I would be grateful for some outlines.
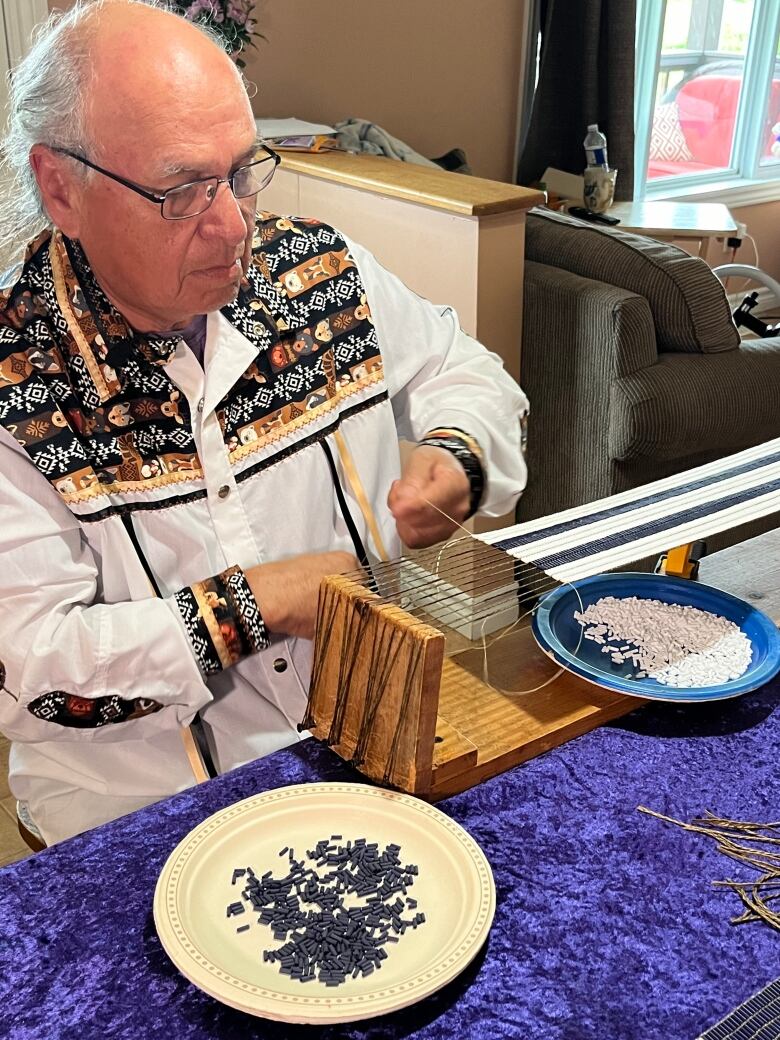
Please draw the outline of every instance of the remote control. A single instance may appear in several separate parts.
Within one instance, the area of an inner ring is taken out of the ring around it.
[[[569,207],[567,212],[575,217],[596,223],[601,223],[612,226],[619,224],[620,222],[619,218],[603,213],[595,213],[583,207]]]

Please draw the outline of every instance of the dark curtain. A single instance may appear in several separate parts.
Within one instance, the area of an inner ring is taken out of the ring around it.
[[[616,199],[633,198],[633,160],[634,138],[633,122],[636,0],[531,0],[537,7],[533,13],[541,32],[538,81],[532,104],[530,119],[518,166],[518,184],[528,185],[540,180],[546,167],[553,167],[580,175],[585,165],[583,142],[588,124],[596,122],[607,137],[609,165],[617,168]]]

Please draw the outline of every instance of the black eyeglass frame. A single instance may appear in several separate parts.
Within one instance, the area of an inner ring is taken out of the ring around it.
[[[266,155],[262,158],[243,164],[225,178],[213,177],[200,178],[173,187],[160,194],[149,191],[136,183],[101,167],[75,152],[61,148],[51,148],[56,152],[67,156],[72,159],[128,188],[149,201],[160,206],[162,219],[171,220],[184,220],[197,216],[208,210],[213,202],[220,184],[228,183],[235,198],[250,198],[268,185],[277,167],[281,161],[281,156],[265,144],[257,143],[256,152],[264,151]],[[165,201],[170,193],[203,183],[214,183],[214,194],[205,208],[195,213],[178,216],[165,216],[162,211]],[[273,159],[273,168],[267,181],[256,191],[243,196],[236,195],[233,185],[234,178],[241,172],[253,166],[265,163]]]

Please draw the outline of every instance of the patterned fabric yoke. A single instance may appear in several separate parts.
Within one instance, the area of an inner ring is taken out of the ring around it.
[[[202,474],[187,402],[164,371],[177,346],[179,339],[134,332],[101,291],[77,242],[46,233],[31,244],[21,277],[0,295],[0,420],[74,512],[82,515],[133,507],[127,495],[165,488],[165,497],[197,491]],[[218,407],[218,417],[232,463],[237,463],[341,405],[356,392],[375,385],[382,393],[382,364],[365,292],[346,245],[335,230],[314,221],[295,221],[263,214],[257,224],[252,261],[236,301],[222,311],[232,325],[257,346],[257,357]]]
[[[180,342],[178,335],[140,334],[130,328],[101,290],[78,243],[57,233],[45,233],[30,245],[22,271],[0,298],[0,421],[80,522],[99,522],[118,515],[126,522],[136,509],[164,508],[205,498],[208,493],[194,435],[189,403],[165,371]],[[298,431],[326,415],[337,417],[352,396],[363,390],[362,406],[385,400],[382,363],[363,285],[343,239],[333,229],[314,221],[299,221],[263,214],[256,225],[252,260],[236,300],[222,314],[257,350],[254,360],[217,406],[216,415],[231,465],[240,480],[252,475],[255,456],[262,451],[264,465],[277,445],[288,453],[303,443]],[[241,568],[232,565],[225,572],[182,587],[173,595],[202,675],[214,675],[270,644],[260,612]],[[158,711],[162,705],[148,698],[84,697],[54,689],[32,700],[28,710],[38,718],[72,728],[96,728]],[[131,526],[128,530],[155,590],[156,585]]]

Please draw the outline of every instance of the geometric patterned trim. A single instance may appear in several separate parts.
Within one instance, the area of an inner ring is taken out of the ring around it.
[[[205,622],[202,616],[196,599],[191,587],[187,586],[175,593],[174,598],[184,623],[195,656],[203,676],[207,677],[222,670],[222,666],[215,649]]]
[[[216,612],[218,596],[216,590],[208,588],[206,581],[192,585],[192,591],[199,608],[199,613],[208,631],[212,644],[217,655],[222,669],[228,668],[234,663],[231,654],[228,650],[225,640],[216,617]]]
[[[64,264],[67,260],[67,254],[61,236],[54,234],[49,242],[49,254],[57,302],[71,334],[97,391],[101,404],[112,398],[112,392],[107,386],[93,352],[82,331],[70,305],[65,279]]]
[[[241,483],[270,468],[283,462],[303,450],[320,441],[333,432],[345,420],[375,406],[385,403],[388,399],[387,391],[383,390],[373,397],[362,400],[355,405],[340,411],[333,422],[326,427],[322,427],[313,434],[296,441],[288,447],[240,471],[234,471],[236,482]],[[108,507],[92,513],[81,512],[77,514],[80,522],[86,523],[100,522],[111,516],[128,516],[137,512],[158,511],[204,499],[208,492],[204,489],[184,495],[147,502],[132,502],[121,504],[112,504]]]
[[[231,666],[242,658],[267,647],[270,643],[260,612],[244,573],[239,567],[234,566],[221,573],[182,589],[174,595],[197,660],[204,676],[212,675]]]
[[[222,578],[226,579],[225,584],[236,614],[243,630],[252,648],[253,653],[267,648],[270,644],[270,639],[258,605],[253,595],[245,574],[239,567],[235,567],[223,573]]]
[[[28,709],[35,717],[69,728],[90,729],[143,717],[161,710],[162,704],[146,698],[137,698],[126,700],[115,695],[96,698],[79,697],[59,690],[41,695],[28,705]]]
[[[124,498],[161,490],[168,500],[202,493],[203,470],[197,450],[188,402],[164,368],[179,337],[135,333],[103,292],[80,245],[58,232],[41,237],[7,291],[0,293],[0,423],[20,442],[30,459],[77,515],[137,507]],[[314,220],[295,220],[262,212],[255,225],[252,258],[235,300],[221,311],[226,320],[256,348],[255,358],[216,408],[231,466],[248,468],[271,447],[285,449],[293,439],[349,409],[350,403],[383,388],[382,360],[369,304],[355,263],[338,231]],[[201,633],[212,649],[209,666],[225,667],[235,655],[217,631]],[[187,610],[193,634],[207,626],[207,614],[196,603]]]

